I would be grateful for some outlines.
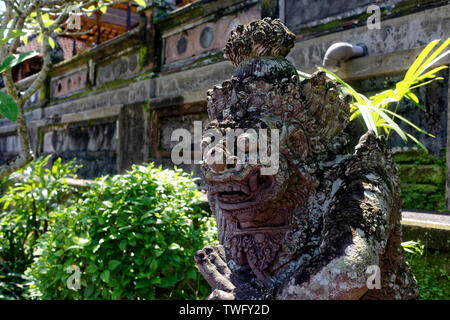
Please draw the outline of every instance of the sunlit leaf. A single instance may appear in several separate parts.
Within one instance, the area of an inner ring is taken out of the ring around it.
[[[50,47],[53,49],[55,49],[55,43],[52,37],[49,37],[48,39]]]
[[[445,53],[441,55],[439,55],[449,44],[450,46],[450,38],[448,38],[440,47],[433,52],[423,64],[414,74],[414,78],[418,77],[425,70],[430,66],[445,56],[450,53],[450,50]]]
[[[410,90],[426,85],[437,80],[444,80],[444,78],[442,77],[437,77],[433,79],[425,82],[423,82],[417,85],[410,87]]]
[[[93,5],[92,5],[88,7],[88,11],[87,14],[86,12],[87,16],[91,16],[92,15],[92,11],[95,10],[96,7]]]
[[[382,110],[379,108],[372,108],[374,112],[375,112],[381,116],[392,128],[404,141],[407,141],[407,138],[404,131],[387,115],[383,112],[388,110]]]
[[[423,133],[434,138],[435,138],[435,136],[427,132],[422,129],[421,129],[405,118],[394,112],[387,109],[383,111],[385,111],[393,116],[398,118],[406,123],[411,126],[418,131]]]
[[[422,110],[425,111],[425,110],[421,104],[420,105],[418,97],[413,93],[411,92],[407,92],[405,96],[407,99],[411,101],[418,107]]]
[[[146,1],[144,0],[134,0],[134,2],[138,4],[138,5],[142,7],[146,7],[147,5],[146,6]]]
[[[446,69],[449,67],[447,66],[441,66],[436,68],[435,68],[427,72],[419,77],[415,79],[415,82],[418,82],[427,78],[435,78],[436,76],[435,74],[441,70]]]
[[[406,80],[410,79],[412,80],[414,75],[425,59],[432,50],[436,45],[436,44],[440,42],[440,39],[437,39],[428,44],[422,51],[416,59],[408,70],[404,78]]]

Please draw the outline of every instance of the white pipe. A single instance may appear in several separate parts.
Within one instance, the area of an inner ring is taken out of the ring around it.
[[[349,43],[345,42],[339,42],[333,44],[328,48],[326,52],[322,63],[324,67],[333,68],[339,68],[342,62],[349,60],[353,58],[359,57],[363,56],[367,54],[367,48],[363,45],[353,45]]]

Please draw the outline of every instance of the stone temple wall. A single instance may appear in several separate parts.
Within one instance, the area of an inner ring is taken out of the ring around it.
[[[340,41],[367,45],[368,56],[351,60],[343,64],[338,74],[365,94],[388,88],[402,77],[424,45],[435,39],[446,39],[450,34],[450,6],[447,1],[402,0],[376,1],[320,0],[316,1],[272,0],[210,0],[196,2],[171,12],[163,12],[161,8],[150,6],[141,10],[141,22],[138,28],[53,67],[45,86],[28,100],[26,116],[30,127],[30,136],[35,154],[44,156],[51,153],[66,160],[76,157],[83,166],[79,176],[86,178],[122,172],[135,163],[151,161],[170,167],[171,135],[174,128],[192,129],[193,120],[206,121],[205,91],[233,75],[232,64],[224,60],[222,50],[232,28],[266,16],[281,19],[298,37],[288,59],[301,71],[312,73],[321,62],[326,50],[331,44]],[[400,114],[411,120],[423,129],[435,135],[436,139],[418,134],[433,156],[444,157],[448,143],[447,130],[449,79],[447,71],[442,71],[443,80],[416,91],[423,104],[425,112],[408,103],[399,106]],[[0,119],[0,164],[14,158],[19,149],[14,124],[5,119]],[[379,5],[381,14],[380,29],[369,29],[367,7],[373,4]],[[348,130],[357,138],[361,129],[355,121]],[[405,147],[400,139],[393,137],[391,147]],[[199,172],[196,165],[180,166],[189,171]],[[24,79],[18,86],[27,87],[30,79]],[[448,56],[442,63],[449,65]]]

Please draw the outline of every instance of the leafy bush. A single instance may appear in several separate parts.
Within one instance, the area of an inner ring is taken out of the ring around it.
[[[54,212],[55,223],[42,237],[37,246],[35,261],[27,273],[35,278],[34,294],[46,299],[193,299],[205,297],[211,289],[198,274],[193,258],[194,253],[206,244],[214,241],[215,229],[214,220],[197,206],[200,194],[192,178],[179,170],[164,170],[148,166],[134,166],[127,174],[97,179],[71,206]],[[72,281],[75,268],[79,268],[81,285],[79,290],[69,289],[67,283]]]
[[[50,156],[43,159],[39,159],[29,166],[4,179],[1,184],[5,190],[4,194],[0,199],[0,262],[8,264],[9,268],[16,273],[23,273],[33,260],[33,248],[42,233],[47,231],[50,222],[50,212],[63,205],[64,201],[77,190],[66,183],[66,177],[75,177],[76,168],[72,163],[62,164],[60,158],[55,161],[51,169],[46,169]]]
[[[22,274],[13,273],[6,263],[0,263],[0,300],[24,300],[29,298],[29,287],[31,284],[31,280]]]
[[[437,251],[431,252],[430,250],[426,250],[419,242],[409,241],[402,244],[407,254],[407,260],[417,281],[419,289],[419,294],[418,299],[423,300],[450,300],[450,274],[444,267],[449,265],[450,261],[450,254],[441,253]]]
[[[33,261],[33,249],[41,234],[45,232],[51,222],[50,212],[63,204],[66,198],[77,191],[66,183],[65,177],[75,177],[76,168],[70,163],[62,164],[61,159],[57,159],[50,170],[46,168],[50,157],[37,160],[32,164],[8,177],[2,181],[3,195],[0,199],[0,299],[21,299],[26,298],[26,291],[28,280],[22,274]]]

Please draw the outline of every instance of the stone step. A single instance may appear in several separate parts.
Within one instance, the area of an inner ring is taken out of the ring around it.
[[[429,224],[432,226],[447,228],[446,227],[450,229],[450,213],[444,213],[432,211],[416,210],[406,209],[402,209],[402,221],[414,223]]]
[[[450,213],[444,213],[432,211],[415,210],[405,209],[402,212],[402,221],[401,221],[403,232],[403,241],[415,240],[414,241],[420,240],[425,247],[442,251],[450,251]]]

